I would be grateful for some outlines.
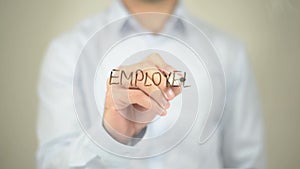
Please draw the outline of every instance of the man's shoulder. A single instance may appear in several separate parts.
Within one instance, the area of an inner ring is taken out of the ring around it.
[[[56,37],[49,43],[48,48],[44,56],[44,65],[50,65],[49,69],[52,69],[53,65],[64,67],[64,69],[71,68],[68,70],[72,70],[75,65],[80,54],[82,49],[92,35],[99,29],[105,25],[107,21],[105,11],[97,14],[82,21],[70,30],[63,33]]]
[[[211,24],[208,23],[198,18],[194,17],[189,17],[188,21],[190,21],[190,23],[197,27],[198,31],[199,30],[208,37],[208,38],[215,46],[219,47],[223,46],[224,47],[239,47],[243,46],[243,45],[242,41],[241,41],[233,35],[218,28],[217,28]]]
[[[75,46],[77,47],[81,45],[84,45],[89,38],[95,33],[109,22],[107,19],[107,12],[101,12],[93,16],[87,18],[80,22],[71,29],[67,31],[62,33],[56,37],[52,40],[51,45],[56,45],[67,46],[72,47],[70,46]]]
[[[192,18],[190,21],[207,37],[214,47],[217,53],[219,59],[223,67],[224,71],[231,75],[235,74],[234,72],[236,68],[236,67],[240,67],[240,63],[244,60],[248,60],[247,56],[247,52],[244,43],[233,35],[229,33],[225,32],[220,29],[216,28],[205,22],[197,18]]]

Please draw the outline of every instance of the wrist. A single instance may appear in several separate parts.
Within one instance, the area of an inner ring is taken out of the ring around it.
[[[124,132],[122,133],[113,127],[105,120],[103,120],[102,125],[103,127],[110,136],[115,140],[123,144],[128,144],[128,142],[129,142],[131,138],[129,132]]]

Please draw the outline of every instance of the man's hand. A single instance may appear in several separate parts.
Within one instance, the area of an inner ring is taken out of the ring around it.
[[[131,77],[131,80],[123,81],[117,85],[112,85],[109,78],[107,82],[107,88],[103,124],[105,128],[113,138],[122,143],[126,144],[132,137],[140,132],[150,122],[154,119],[156,115],[164,116],[167,114],[167,110],[170,106],[169,101],[171,100],[181,92],[181,87],[169,86],[168,78],[174,70],[170,65],[166,64],[162,58],[157,54],[152,54],[141,62],[133,65],[119,67],[120,70],[129,77],[130,73],[134,72]]]

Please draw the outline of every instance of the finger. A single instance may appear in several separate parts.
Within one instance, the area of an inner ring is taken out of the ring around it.
[[[162,94],[160,94],[157,92],[155,96],[153,96],[156,101],[160,103],[165,100],[162,100],[161,95],[162,95],[168,100],[172,100],[175,96],[179,94],[181,91],[180,84],[176,87],[171,87],[170,81],[174,78],[174,74],[170,73],[171,74],[166,74],[162,72],[155,66],[149,66],[145,68],[135,69],[137,68],[133,69],[131,68],[135,66],[131,66],[127,67],[122,67],[120,77],[121,85],[125,88],[138,88],[142,90],[149,95],[150,95],[155,91],[159,89],[160,91],[161,89]],[[161,106],[165,106],[162,103]]]
[[[163,74],[166,78],[167,82],[165,82],[169,84],[170,85],[174,85],[172,81],[172,79],[174,79],[176,74],[173,73],[176,72],[176,69],[171,66],[172,65],[167,64],[164,60],[159,54],[155,53],[147,57],[147,61],[155,65]],[[167,95],[173,97],[170,99],[172,99],[176,96],[181,93],[181,83],[180,83],[175,87],[173,87],[165,89],[162,88],[163,90]],[[162,85],[161,87],[163,87]]]
[[[162,90],[164,85],[161,82],[162,80],[163,82],[164,77],[161,76],[159,71],[157,68],[153,67],[151,68],[149,68],[140,72],[140,75],[137,76],[136,87],[143,91],[144,92],[149,96],[153,98],[157,103],[161,105],[162,108],[165,108],[168,101],[166,94]],[[154,78],[150,76],[152,76],[154,72],[161,77],[160,82],[152,80]],[[139,76],[144,76],[143,78],[139,78]],[[161,88],[159,87],[160,85],[161,87]],[[141,79],[143,80],[138,80]],[[159,83],[161,84],[158,84]]]
[[[172,74],[166,75],[157,69],[148,69],[147,71],[149,75],[149,77],[154,85],[156,85],[162,92],[167,100],[171,100],[181,92],[181,87],[179,83],[177,87],[172,87],[172,85],[176,86],[169,81],[172,81],[172,78],[174,78]]]
[[[153,84],[153,82],[149,76],[149,73],[143,70],[139,69],[138,70],[131,68],[135,66],[120,66],[118,72],[120,74],[114,76],[119,78],[119,82],[118,85],[112,85],[116,91],[115,95],[119,96],[120,95],[124,95],[121,93],[125,91],[118,91],[118,86],[119,88],[128,89],[139,89],[141,90],[149,96],[153,98],[162,108],[166,108],[165,107],[167,103],[167,100],[162,92],[159,87]],[[153,67],[146,67],[149,69],[153,69],[157,72],[160,72],[159,71],[156,67],[152,66]],[[107,83],[110,84],[112,83]]]
[[[165,109],[163,108],[155,101],[150,97],[143,92],[143,91],[136,89],[130,89],[129,91],[128,89],[128,94],[129,102],[134,105],[135,104],[144,108],[143,112],[147,111],[151,114],[155,113],[156,114],[161,115],[166,113],[166,109],[169,108],[170,104],[168,102]],[[140,110],[142,109],[138,109],[138,111]]]
[[[151,102],[151,98],[143,92],[141,90],[135,89],[129,89],[128,92],[129,103],[132,104],[137,104],[142,107],[146,109],[151,109],[152,104]]]

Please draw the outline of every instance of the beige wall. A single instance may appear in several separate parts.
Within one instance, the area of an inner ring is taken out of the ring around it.
[[[300,0],[294,0],[186,0],[187,7],[196,15],[208,22],[232,34],[245,42],[249,50],[250,58],[254,68],[260,92],[266,125],[267,149],[269,168],[300,168],[300,134],[299,130],[300,110],[300,65],[299,53],[300,43]],[[40,64],[43,54],[50,39],[69,29],[81,20],[105,8],[111,1],[91,0],[0,0],[0,50],[1,58],[0,67],[1,81],[0,110],[1,114],[0,123],[0,168],[7,169],[34,168],[34,155],[36,147],[35,123],[37,114],[36,83]]]

